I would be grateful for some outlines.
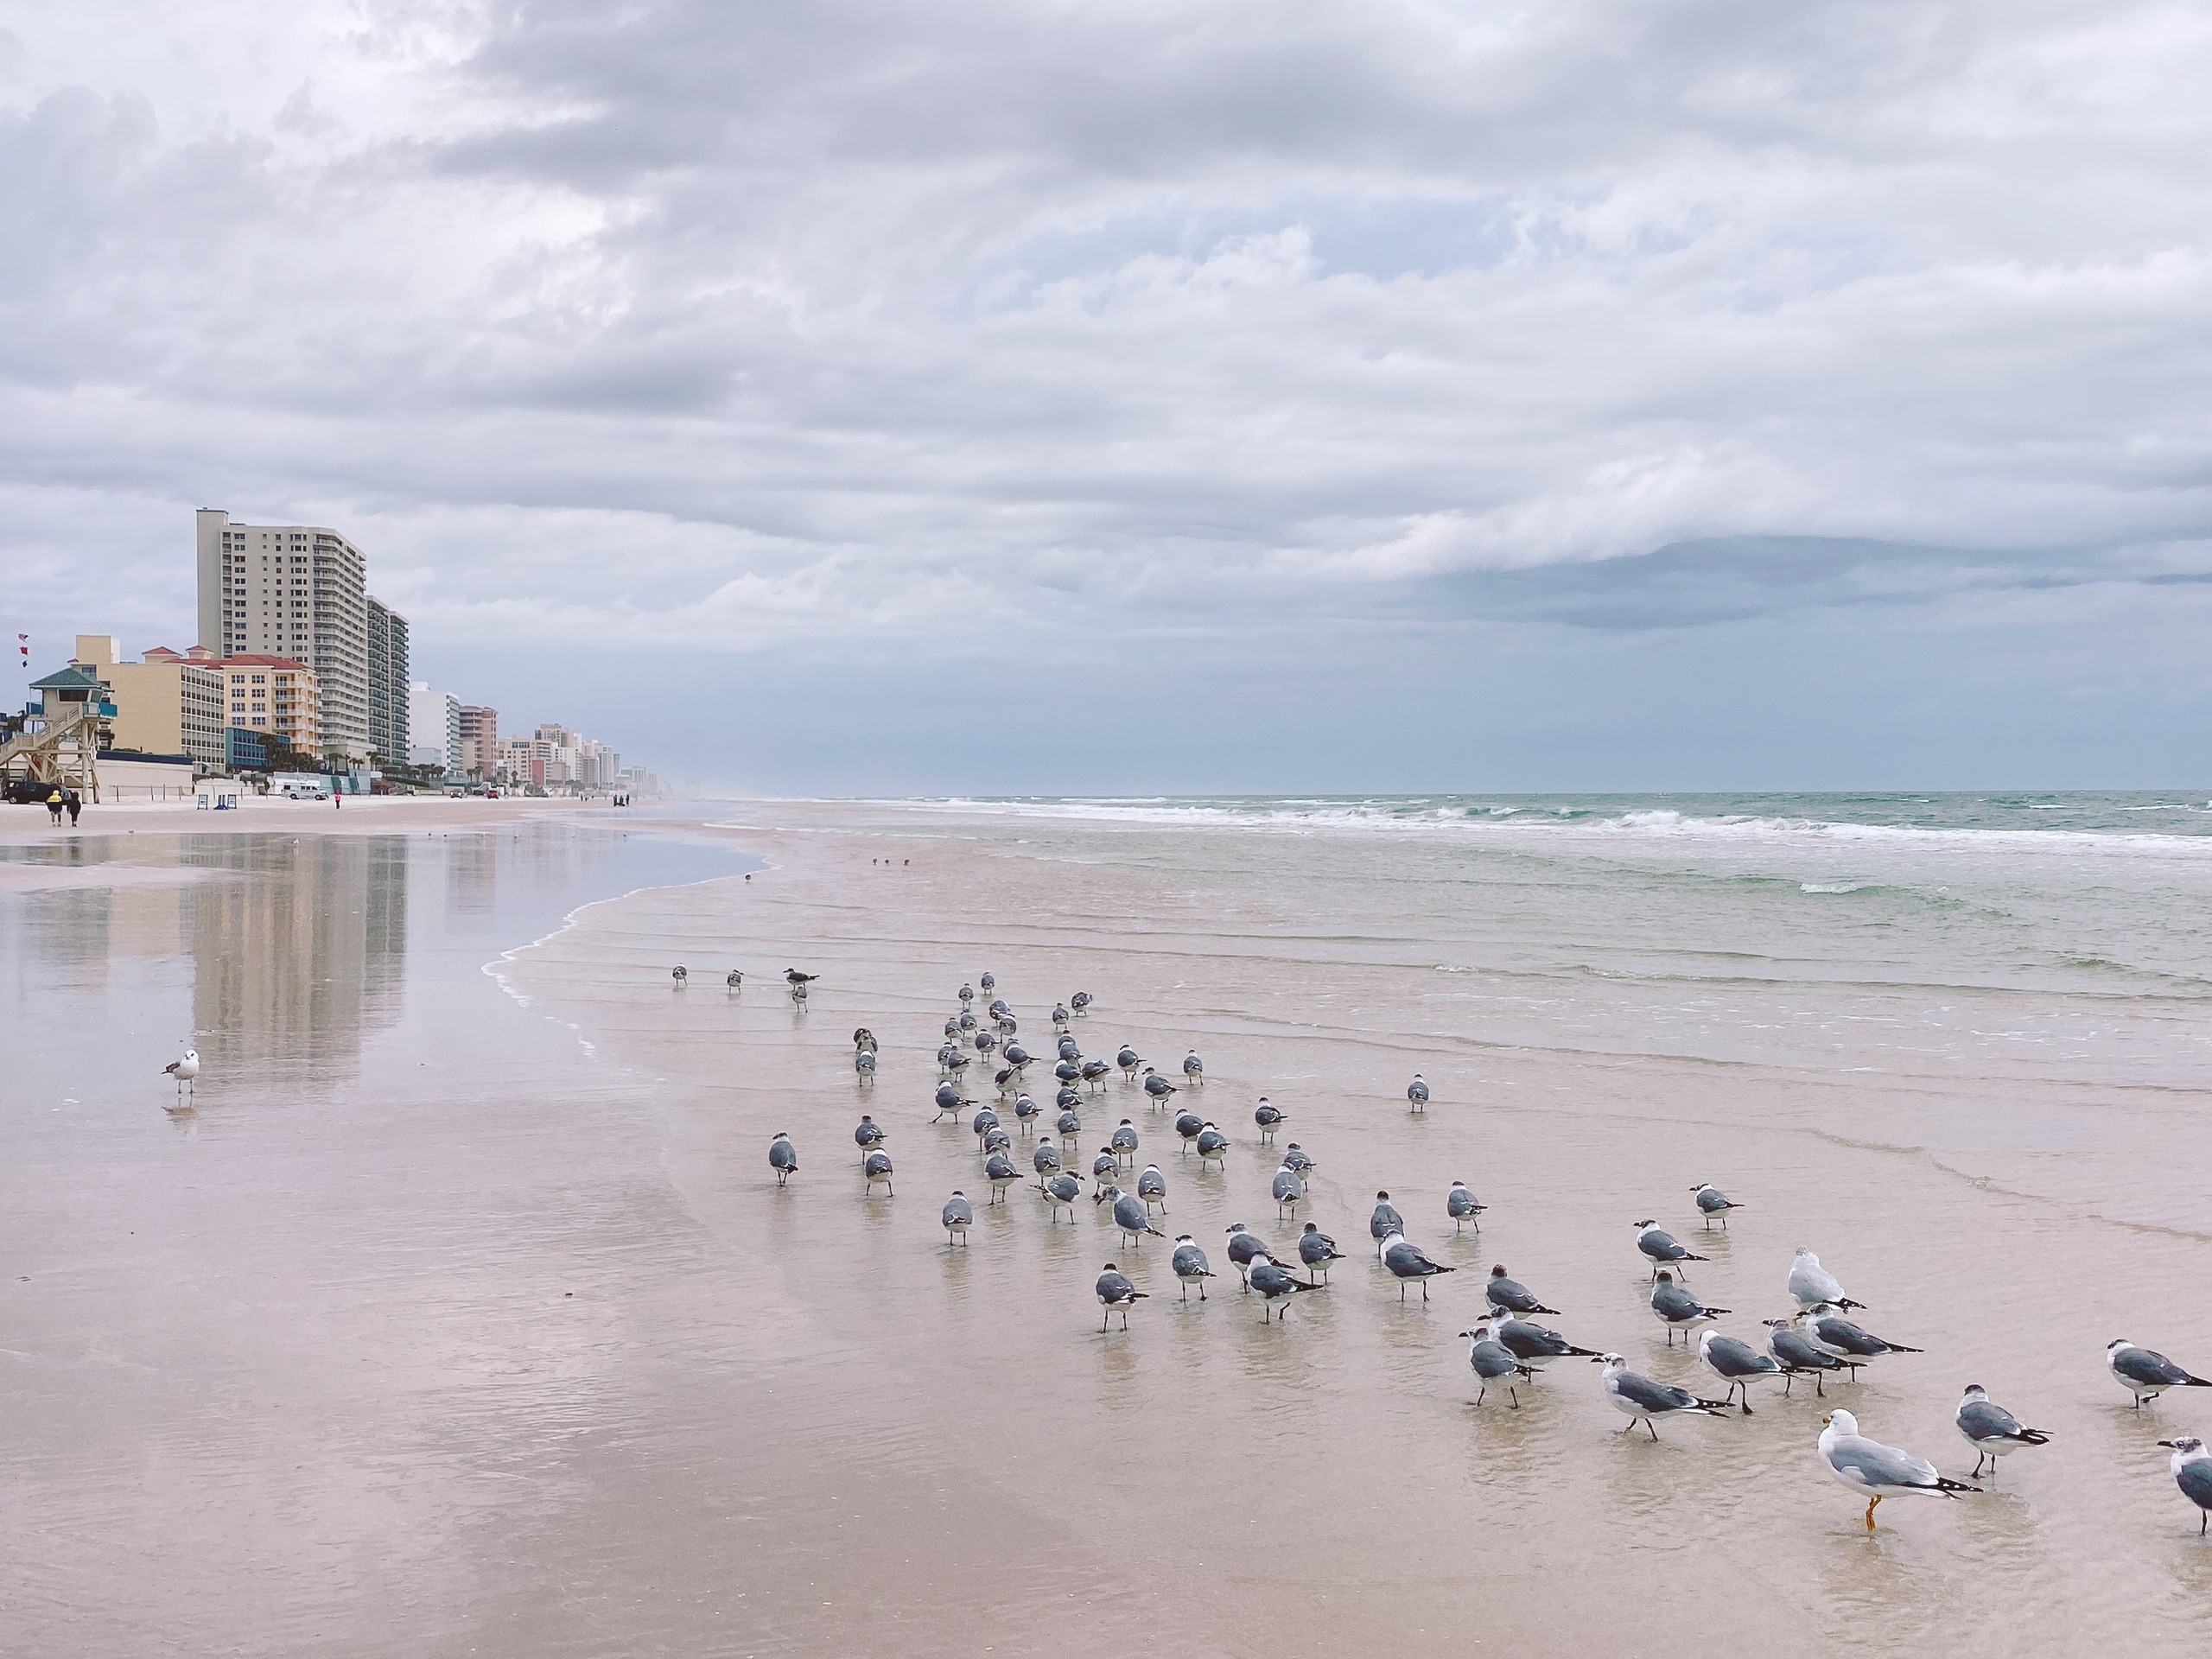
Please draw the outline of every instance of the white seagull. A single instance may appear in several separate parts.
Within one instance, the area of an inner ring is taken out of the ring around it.
[[[1864,1518],[1869,1532],[1874,1529],[1874,1509],[1885,1497],[1904,1494],[1952,1497],[1979,1489],[1942,1476],[1930,1463],[1906,1451],[1878,1443],[1859,1434],[1853,1414],[1840,1408],[1827,1414],[1818,1444],[1820,1454],[1835,1480],[1871,1497]]]

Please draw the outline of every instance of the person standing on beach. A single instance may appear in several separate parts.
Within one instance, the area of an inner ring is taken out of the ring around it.
[[[58,787],[51,790],[46,802],[49,813],[52,827],[60,828],[65,802],[61,792]]]
[[[77,827],[82,805],[81,796],[73,788],[65,791],[64,794],[70,825],[73,830]]]
[[[334,810],[342,810],[342,792],[334,787],[331,796]]]

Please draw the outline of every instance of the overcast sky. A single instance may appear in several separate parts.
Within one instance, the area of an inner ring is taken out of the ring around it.
[[[189,644],[193,507],[340,527],[370,553],[372,590],[411,616],[418,671],[518,726],[560,718],[674,774],[757,790],[861,792],[2187,785],[2206,783],[2212,608],[2212,12],[2201,4],[1802,3],[992,3],[128,0],[67,6],[0,0],[0,606],[50,669],[79,630]]]

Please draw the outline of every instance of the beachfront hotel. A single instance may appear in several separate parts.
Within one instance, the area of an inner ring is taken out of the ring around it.
[[[365,555],[332,528],[309,525],[254,525],[233,523],[226,511],[202,509],[196,515],[199,642],[225,658],[251,655],[281,656],[312,670],[318,687],[318,728],[297,746],[334,759],[359,764],[396,740],[395,760],[405,753],[406,620],[374,601],[365,591]],[[382,717],[372,722],[372,687],[383,690],[374,711]],[[378,614],[372,643],[372,606]]]

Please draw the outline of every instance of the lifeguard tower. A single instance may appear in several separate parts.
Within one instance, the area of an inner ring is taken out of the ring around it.
[[[39,705],[26,709],[22,732],[0,748],[0,786],[10,798],[19,798],[19,785],[55,786],[73,790],[89,804],[100,802],[96,757],[108,741],[109,724],[118,714],[110,686],[84,664],[73,664],[34,683],[30,690],[41,695]]]

